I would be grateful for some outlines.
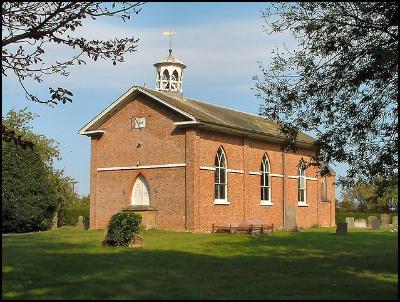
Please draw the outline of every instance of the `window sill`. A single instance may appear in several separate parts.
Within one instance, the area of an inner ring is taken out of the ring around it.
[[[274,205],[271,201],[267,201],[261,200],[260,203],[260,205],[265,206],[273,206]]]
[[[298,202],[298,206],[301,207],[307,207],[310,206],[306,203],[304,203]]]
[[[229,202],[225,199],[215,199],[214,201],[214,205],[228,205],[231,203]]]

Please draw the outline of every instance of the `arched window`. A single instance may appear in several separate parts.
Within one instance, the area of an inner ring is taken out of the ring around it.
[[[134,205],[150,205],[149,190],[149,186],[144,176],[140,175],[136,180],[132,191],[132,200],[131,204]]]
[[[325,175],[321,180],[321,196],[323,201],[326,200],[327,200],[327,180]]]
[[[306,176],[305,169],[303,163],[301,163],[299,168],[298,185],[298,203],[306,204]]]
[[[171,76],[171,89],[175,91],[178,90],[178,77],[179,79],[178,73],[175,69]]]
[[[217,152],[215,159],[215,200],[222,200],[226,201],[227,199],[227,163],[225,153],[222,148],[223,147],[220,147]]]
[[[267,154],[266,153],[263,157],[261,165],[261,201],[267,202],[271,202],[271,188],[270,169],[270,165]]]
[[[170,87],[170,78],[169,73],[167,69],[166,68],[163,72],[161,82],[161,88],[164,89],[169,89]]]

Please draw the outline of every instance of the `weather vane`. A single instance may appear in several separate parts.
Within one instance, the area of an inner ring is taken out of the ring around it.
[[[170,46],[169,48],[171,53],[172,49],[172,35],[176,34],[176,32],[173,32],[170,28],[170,31],[167,31],[163,32],[163,35],[171,37],[170,38]]]

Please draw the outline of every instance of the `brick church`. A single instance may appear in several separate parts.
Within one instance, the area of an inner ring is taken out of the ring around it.
[[[315,225],[335,226],[335,201],[334,172],[329,176],[321,177],[316,167],[304,169],[301,162],[310,158],[316,151],[313,138],[303,133],[299,134],[297,143],[298,149],[296,153],[282,152],[280,148],[283,137],[276,123],[258,116],[191,99],[183,95],[183,71],[186,67],[184,63],[174,57],[170,48],[169,55],[156,64],[156,90],[138,86],[132,87],[80,130],[78,134],[90,136],[91,142],[90,185],[90,229],[105,228],[111,216],[122,210],[140,213],[147,228],[199,231],[210,231],[213,223],[219,225],[239,224],[257,220],[265,224],[274,224],[278,229],[286,227],[288,210],[294,212],[298,226],[305,228]]]

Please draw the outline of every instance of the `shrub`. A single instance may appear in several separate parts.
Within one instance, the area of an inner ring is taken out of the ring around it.
[[[129,212],[120,212],[113,215],[111,218],[107,228],[107,233],[102,245],[111,246],[128,246],[132,239],[134,235],[139,232],[142,219],[141,215],[135,213]]]
[[[75,226],[78,222],[79,215],[80,216],[84,216],[82,217],[87,218],[89,215],[89,208],[83,205],[77,204],[63,210],[58,214],[63,217],[62,218],[62,225],[64,225]]]
[[[57,207],[57,199],[56,192],[51,184],[48,171],[43,160],[35,150],[25,149],[11,142],[2,141],[2,232],[20,232],[42,231],[50,228],[52,224],[52,220]]]

